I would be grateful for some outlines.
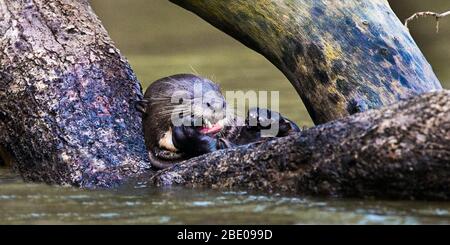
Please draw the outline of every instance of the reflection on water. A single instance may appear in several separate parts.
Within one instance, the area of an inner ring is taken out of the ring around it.
[[[196,190],[177,188],[163,189],[148,188],[144,186],[129,186],[113,191],[85,191],[72,188],[52,187],[44,185],[26,184],[4,169],[0,169],[0,224],[113,224],[117,223],[128,224],[251,224],[428,224],[450,224],[450,203],[404,202],[348,200],[338,199],[326,199],[287,197],[278,195],[265,195],[243,192],[217,192],[206,190]]]
[[[407,224],[450,223],[450,203],[369,201],[302,198],[292,198],[274,195],[258,195],[242,192],[216,192],[205,190],[176,189],[160,190],[143,186],[127,187],[113,191],[85,191],[76,189],[24,183],[6,169],[0,169],[0,224],[15,224],[30,223],[34,224],[65,223],[110,224],[114,223],[191,224],[227,223],[254,224],[278,223],[283,224],[333,223],[356,224]],[[222,85],[223,90],[279,90],[281,94],[281,112],[303,125],[313,125],[299,98],[283,75],[261,56],[246,48],[193,15],[171,4],[166,0],[92,0],[94,7],[118,46],[130,61],[139,78],[146,88],[150,82],[167,75],[189,72],[205,75]],[[445,86],[450,88],[450,72],[448,68],[450,53],[450,20],[442,20],[440,34],[434,34],[434,20],[428,19],[414,23],[412,32]],[[396,9],[404,8],[403,18],[418,10],[450,10],[450,0],[415,1],[407,0],[392,0]]]

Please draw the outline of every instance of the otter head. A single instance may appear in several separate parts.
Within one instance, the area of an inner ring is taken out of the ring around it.
[[[161,147],[171,151],[177,151],[172,141],[172,128],[183,125],[192,127],[202,134],[209,135],[213,135],[217,134],[223,129],[226,116],[226,103],[218,85],[207,79],[193,75],[187,74],[181,74],[164,78],[154,82],[147,90],[145,94],[145,98],[148,102],[144,119],[144,131],[147,144],[150,149],[154,147]]]

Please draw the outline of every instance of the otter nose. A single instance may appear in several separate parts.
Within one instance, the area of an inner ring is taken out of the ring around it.
[[[206,104],[208,108],[214,112],[218,112],[222,110],[223,109],[225,104],[220,102],[207,102]]]

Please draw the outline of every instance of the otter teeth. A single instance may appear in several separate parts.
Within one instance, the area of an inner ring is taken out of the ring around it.
[[[213,126],[211,122],[209,120],[205,119],[205,123],[208,128],[212,128]]]
[[[219,121],[218,124],[219,125],[222,127],[225,127],[226,121],[226,119],[223,119]]]

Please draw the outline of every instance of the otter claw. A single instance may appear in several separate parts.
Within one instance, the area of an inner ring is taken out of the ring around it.
[[[279,131],[276,137],[283,137],[288,135],[294,132],[300,132],[301,130],[295,123],[288,119],[284,117],[279,113],[268,109],[255,107],[257,108],[251,108],[248,112],[248,116],[246,120],[246,124],[249,127],[254,127],[260,130],[262,129],[266,129],[270,128],[273,124],[278,123]]]

